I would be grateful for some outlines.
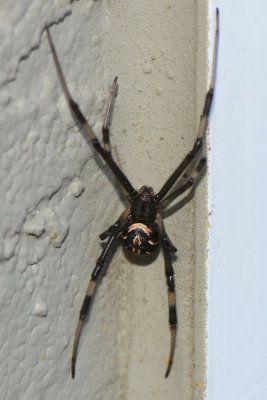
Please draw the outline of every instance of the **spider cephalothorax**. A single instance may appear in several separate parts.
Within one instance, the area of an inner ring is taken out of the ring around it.
[[[156,195],[151,187],[143,186],[137,192],[123,172],[112,157],[109,132],[109,128],[113,103],[117,90],[117,76],[114,80],[103,126],[103,146],[101,145],[94,132],[70,94],[47,26],[46,30],[50,46],[60,79],[63,88],[72,113],[90,138],[95,149],[111,169],[126,199],[129,203],[129,208],[125,209],[117,221],[99,236],[101,240],[108,239],[92,273],[84,301],[81,309],[74,342],[72,358],[72,375],[74,379],[78,345],[83,323],[89,312],[91,299],[108,256],[117,238],[121,237],[124,246],[137,255],[150,254],[156,250],[160,244],[163,251],[165,263],[165,274],[168,291],[169,313],[169,321],[171,333],[171,341],[169,361],[165,377],[169,376],[174,356],[177,325],[174,272],[172,264],[172,255],[176,250],[166,233],[161,213],[171,202],[191,187],[196,181],[206,162],[205,148],[203,144],[207,127],[214,90],[219,30],[219,13],[217,8],[216,19],[216,31],[212,71],[209,89],[206,95],[203,111],[200,120],[198,135],[192,150],[188,153]],[[177,187],[171,191],[173,185],[178,182]],[[186,173],[190,170],[190,174]]]
[[[143,186],[139,189],[138,193],[131,202],[131,206],[130,206],[132,218],[139,221],[144,221],[151,222],[155,220],[158,209],[158,205],[155,200],[155,195],[153,190],[151,187]]]

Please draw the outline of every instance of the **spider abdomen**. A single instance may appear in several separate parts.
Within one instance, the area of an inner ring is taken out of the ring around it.
[[[139,222],[133,223],[125,228],[122,234],[122,240],[124,247],[136,255],[146,255],[150,254],[156,250],[158,246],[159,242],[159,236],[156,228],[151,224],[146,224]]]

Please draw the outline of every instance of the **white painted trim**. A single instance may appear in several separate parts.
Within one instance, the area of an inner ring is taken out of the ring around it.
[[[265,400],[267,391],[267,319],[266,314],[267,292],[266,288],[267,276],[267,237],[266,233],[267,219],[266,209],[267,183],[266,175],[267,143],[267,118],[266,105],[267,83],[266,20],[267,10],[266,1],[238,1],[230,2],[222,0],[215,2],[220,11],[221,27],[219,49],[218,71],[211,129],[211,139],[209,193],[210,226],[208,267],[209,271],[208,314],[208,400],[248,400],[252,399]]]

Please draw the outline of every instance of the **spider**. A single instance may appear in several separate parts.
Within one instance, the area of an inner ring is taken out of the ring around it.
[[[165,375],[166,379],[170,372],[174,357],[177,327],[177,319],[174,272],[172,264],[172,256],[177,250],[166,233],[161,212],[175,199],[195,184],[206,163],[205,138],[214,91],[219,33],[219,10],[216,8],[216,29],[212,68],[209,88],[206,94],[203,111],[199,123],[198,134],[192,149],[185,157],[156,195],[151,187],[143,186],[137,191],[133,186],[112,157],[109,130],[113,105],[117,90],[117,77],[115,77],[112,87],[102,130],[103,138],[103,145],[101,145],[93,130],[86,120],[77,103],[73,100],[66,83],[48,27],[45,28],[47,33],[49,43],[60,81],[68,103],[75,120],[87,133],[95,149],[101,156],[111,170],[125,198],[129,202],[129,207],[125,209],[116,222],[99,236],[101,240],[108,239],[92,273],[84,300],[81,308],[73,346],[71,370],[72,378],[75,378],[75,369],[79,340],[83,324],[89,313],[91,300],[108,256],[115,243],[117,238],[120,238],[124,247],[136,255],[150,255],[161,246],[164,254],[166,282],[168,290],[169,318],[171,337],[169,360]],[[179,179],[178,186],[170,193],[173,186]]]

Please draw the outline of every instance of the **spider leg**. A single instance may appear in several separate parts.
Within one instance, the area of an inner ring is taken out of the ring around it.
[[[170,372],[172,366],[175,349],[176,338],[177,328],[177,310],[176,306],[175,285],[174,272],[172,264],[172,253],[177,250],[171,243],[165,231],[164,225],[160,214],[157,214],[157,218],[162,245],[165,262],[165,271],[166,279],[168,290],[169,314],[169,321],[171,333],[171,337],[170,352],[167,370],[166,369],[165,378],[167,378]]]
[[[50,33],[48,26],[46,28],[49,43],[53,57],[62,87],[67,99],[70,108],[75,118],[80,124],[84,130],[87,134],[93,145],[95,149],[101,156],[108,166],[109,166],[123,191],[127,196],[135,197],[137,193],[127,178],[116,163],[113,158],[111,153],[110,148],[109,140],[107,135],[103,133],[104,139],[104,148],[102,147],[93,130],[86,120],[77,103],[73,99],[70,93],[61,68],[58,58]],[[111,92],[107,115],[107,122],[109,123],[110,116],[113,99],[115,95],[115,91],[113,95]],[[113,86],[116,90],[116,77]]]
[[[117,82],[118,78],[117,75],[114,79],[110,94],[108,105],[103,125],[102,130],[104,147],[106,152],[107,153],[111,154],[110,134],[110,130],[109,128],[111,124],[111,120],[113,108],[114,101],[117,94],[117,86],[118,88]],[[129,194],[122,185],[118,182],[125,197],[126,199],[129,195]]]
[[[108,237],[120,226],[122,222],[126,217],[130,215],[130,207],[123,212],[118,220],[105,231],[99,235],[99,237],[101,240],[105,240]]]
[[[218,46],[219,32],[219,11],[217,7],[216,12],[216,28],[214,49],[213,58],[212,70],[210,84],[209,89],[206,95],[205,100],[203,111],[200,119],[197,138],[192,149],[169,178],[155,197],[156,201],[159,202],[164,198],[174,184],[179,178],[192,161],[199,153],[199,151],[203,149],[203,141],[207,129],[210,112],[214,91],[215,80],[217,61]]]
[[[167,233],[166,232],[161,214],[157,213],[156,217],[157,223],[158,221],[158,226],[160,233],[161,240],[165,247],[172,253],[173,253],[177,252],[177,248],[173,245]]]
[[[206,155],[199,160],[199,161],[188,180],[185,180],[183,184],[182,184],[168,196],[161,202],[159,206],[161,210],[162,209],[166,208],[169,204],[187,190],[191,187],[196,183],[198,178],[206,163]],[[182,176],[182,180],[183,182],[183,178]]]
[[[113,233],[110,237],[97,261],[96,265],[92,273],[91,278],[89,282],[88,288],[80,312],[80,314],[76,330],[74,343],[72,357],[72,364],[71,369],[72,377],[74,380],[75,374],[75,369],[77,354],[78,347],[81,331],[83,324],[89,313],[91,299],[93,295],[101,272],[105,264],[108,255],[113,245],[119,234],[124,227],[128,221],[128,214],[121,222],[121,223]]]

